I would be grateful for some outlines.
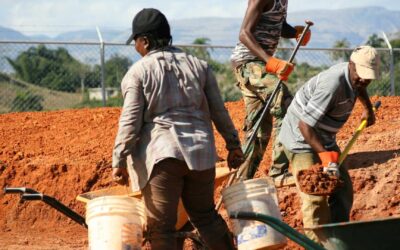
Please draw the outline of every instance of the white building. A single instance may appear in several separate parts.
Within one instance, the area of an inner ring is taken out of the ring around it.
[[[102,100],[102,88],[89,88],[88,90],[89,96],[89,100]],[[106,89],[105,87],[105,91],[106,101],[108,98],[117,97],[120,92],[120,90],[119,88],[111,87],[107,87]]]

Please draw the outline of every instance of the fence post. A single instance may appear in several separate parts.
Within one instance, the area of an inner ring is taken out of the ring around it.
[[[391,95],[393,96],[395,95],[395,91],[394,66],[394,54],[393,49],[385,33],[386,32],[382,32],[384,39],[389,49],[390,59],[390,79],[391,91]]]
[[[102,97],[103,107],[107,106],[106,105],[106,100],[105,81],[105,65],[104,61],[105,53],[105,47],[99,27],[96,27],[97,32],[100,42],[100,60],[101,66],[100,64],[101,70],[101,79]]]

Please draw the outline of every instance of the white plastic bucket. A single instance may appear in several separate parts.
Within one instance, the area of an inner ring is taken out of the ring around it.
[[[123,250],[121,249],[137,250],[141,249],[142,237],[142,226],[144,223],[145,211],[143,202],[139,199],[133,197],[121,196],[105,196],[93,199],[87,203],[86,222],[88,226],[89,250]]]
[[[258,178],[236,183],[229,187],[222,190],[223,201],[226,209],[230,213],[242,211],[249,212],[254,212],[272,216],[281,220],[281,215],[278,206],[278,201],[275,187],[272,180],[269,178]],[[234,234],[237,238],[238,248],[239,250],[246,249],[275,249],[280,248],[287,243],[286,237],[269,226],[261,222],[249,220],[232,220]]]

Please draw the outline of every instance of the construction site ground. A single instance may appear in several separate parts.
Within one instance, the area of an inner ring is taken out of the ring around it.
[[[0,187],[29,187],[56,198],[67,206],[85,216],[85,204],[76,200],[77,195],[90,191],[107,188],[114,185],[111,180],[111,156],[120,113],[120,108],[99,108],[45,112],[12,113],[0,115]],[[382,105],[376,116],[376,124],[365,129],[351,150],[344,165],[348,168],[353,182],[354,192],[354,203],[351,215],[353,221],[374,219],[400,215],[400,97],[373,97],[372,101],[381,100]],[[18,195],[5,195],[1,191],[0,196],[0,249],[86,249],[88,244],[87,230],[54,209],[40,201],[31,201],[20,204]],[[294,186],[278,188],[279,204],[284,221],[297,230],[302,231],[302,224],[299,197]],[[337,137],[339,146],[343,149],[359,124],[363,105],[357,103],[352,115]],[[243,101],[225,103],[239,131],[245,115]],[[269,146],[256,177],[266,176],[270,162],[271,150]],[[216,133],[217,150],[222,164],[227,155],[223,139]],[[292,242],[284,249],[302,249]],[[226,217],[226,212],[222,208],[221,213]],[[218,199],[220,191],[218,187],[216,194]],[[239,133],[243,139],[243,131]]]

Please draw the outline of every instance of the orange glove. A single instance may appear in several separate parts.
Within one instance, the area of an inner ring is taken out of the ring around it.
[[[282,80],[287,81],[288,78],[290,74],[293,70],[294,69],[294,65],[290,63],[283,60],[278,59],[274,57],[270,57],[267,62],[266,65],[266,71],[269,73],[275,74]]]
[[[303,33],[303,31],[305,27],[306,26],[297,26],[293,27],[296,29],[296,35],[295,37],[298,42],[300,38],[302,33]],[[309,29],[306,34],[305,32],[305,35],[301,44],[302,46],[306,46],[310,40],[311,38],[311,32]]]
[[[325,167],[328,167],[329,165],[329,163],[338,163],[339,155],[339,153],[335,151],[323,151],[325,152],[318,153],[319,157],[321,160],[321,165]]]

